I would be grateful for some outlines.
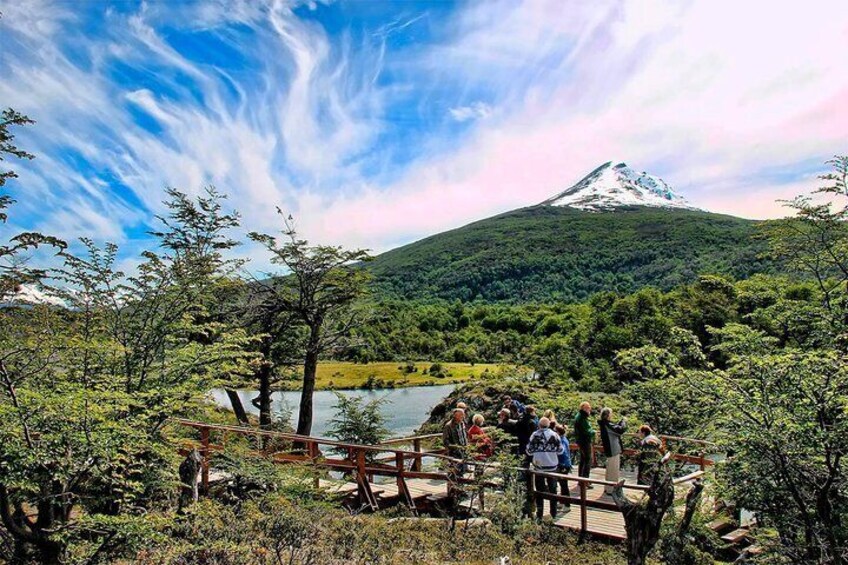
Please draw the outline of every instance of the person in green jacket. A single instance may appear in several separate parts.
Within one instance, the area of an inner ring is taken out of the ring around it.
[[[580,456],[578,470],[578,476],[589,478],[592,461],[592,452],[595,433],[590,421],[591,411],[592,410],[590,402],[582,402],[573,422],[574,436],[576,442],[579,448]],[[592,485],[588,485],[587,488],[592,488]]]

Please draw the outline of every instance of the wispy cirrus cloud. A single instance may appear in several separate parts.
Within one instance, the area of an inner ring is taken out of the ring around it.
[[[451,108],[449,111],[452,118],[459,122],[463,122],[471,120],[485,119],[491,116],[493,112],[492,106],[480,101],[476,101],[468,105]]]
[[[758,2],[693,1],[675,4],[626,0],[621,2],[499,1],[482,4],[304,4],[293,2],[90,3],[84,10],[68,10],[68,4],[33,0],[3,6],[0,102],[30,114],[40,123],[19,137],[39,159],[20,168],[18,225],[43,229],[67,237],[84,234],[125,243],[129,249],[144,244],[146,225],[160,209],[164,186],[176,186],[194,193],[209,183],[228,193],[253,230],[277,226],[276,205],[296,214],[306,236],[318,240],[383,249],[504,210],[541,201],[608,159],[620,159],[660,175],[700,207],[751,217],[771,217],[783,213],[772,201],[814,184],[815,173],[830,154],[845,150],[848,121],[848,73],[841,58],[848,47],[848,17],[838,0],[818,0],[768,11]]]

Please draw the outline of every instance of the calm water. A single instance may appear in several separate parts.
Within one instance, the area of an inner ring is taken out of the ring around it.
[[[366,397],[370,399],[386,398],[383,408],[386,426],[392,437],[400,437],[410,435],[428,418],[431,409],[454,390],[455,385],[440,385],[438,386],[415,387],[392,389],[380,389],[372,391],[358,390],[336,391],[347,396]],[[313,418],[312,435],[325,438],[329,419],[335,415],[337,399],[333,391],[316,391],[313,398]],[[300,390],[273,394],[275,413],[285,407],[290,408],[292,425],[296,425],[300,395]],[[238,394],[247,412],[254,414],[259,413],[250,401],[258,395],[254,390],[239,390]],[[211,392],[214,400],[221,407],[232,408],[224,390],[216,390]]]

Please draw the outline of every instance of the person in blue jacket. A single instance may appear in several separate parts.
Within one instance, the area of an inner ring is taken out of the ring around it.
[[[503,408],[508,409],[511,414],[511,418],[517,420],[524,414],[525,410],[525,405],[516,399],[510,398],[512,397],[508,395],[504,395],[502,399],[503,403]]]
[[[561,453],[559,454],[557,472],[563,474],[569,474],[573,467],[571,459],[571,453],[570,442],[567,436],[565,426],[558,424],[554,427],[556,432],[559,436],[563,448]],[[565,496],[571,496],[568,481],[564,479],[559,479],[560,495]],[[570,502],[564,502],[566,509],[570,508]]]

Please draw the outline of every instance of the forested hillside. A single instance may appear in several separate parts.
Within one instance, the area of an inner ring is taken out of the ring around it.
[[[380,255],[367,266],[375,278],[374,284],[378,295],[404,299],[439,298],[447,299],[521,302],[551,300],[570,302],[583,300],[600,291],[632,292],[647,285],[665,290],[694,281],[700,273],[726,274],[736,279],[746,278],[755,273],[772,271],[772,263],[759,258],[764,245],[754,238],[757,222],[702,211],[647,208],[621,208],[604,212],[586,212],[566,207],[538,206],[517,210],[436,235]]]
[[[789,312],[811,307],[821,301],[821,294],[814,284],[781,276],[758,275],[739,281],[704,274],[695,282],[664,292],[648,287],[631,294],[600,293],[581,303],[553,303],[516,305],[433,301],[425,303],[391,301],[377,305],[375,318],[357,330],[358,347],[348,350],[345,357],[357,360],[431,360],[465,362],[504,362],[525,365],[537,371],[543,381],[556,381],[584,391],[616,391],[629,382],[663,375],[654,374],[669,354],[664,351],[686,352],[687,358],[708,355],[714,339],[709,328],[720,329],[728,324],[741,323],[772,336],[782,344],[803,342],[812,330],[803,317],[795,320]],[[713,356],[712,360],[721,364],[721,357]]]

